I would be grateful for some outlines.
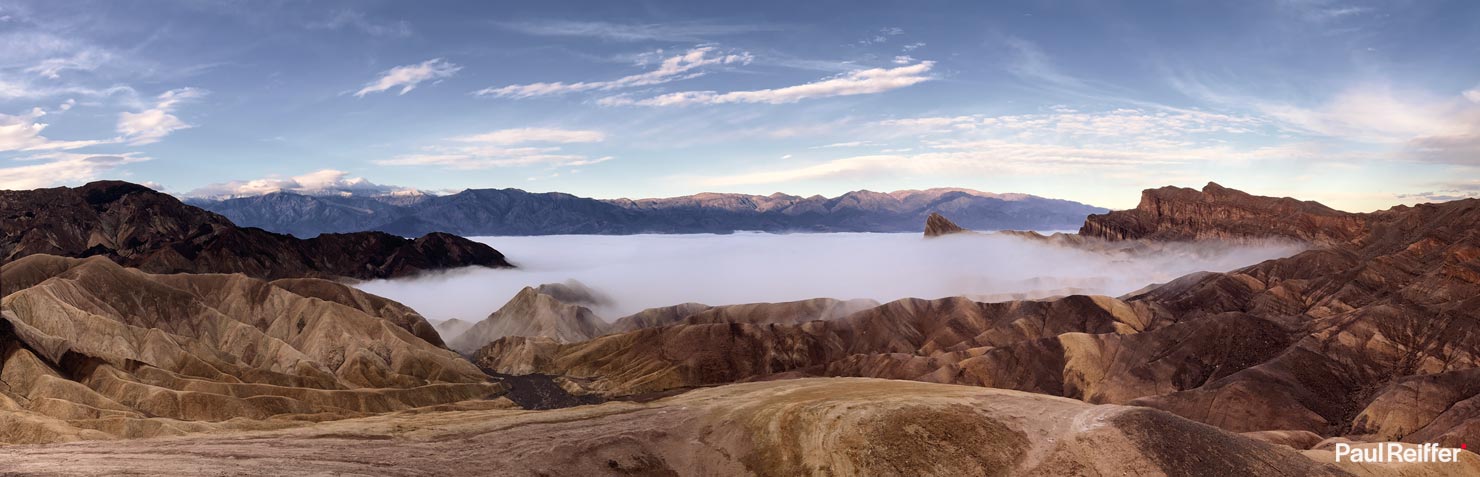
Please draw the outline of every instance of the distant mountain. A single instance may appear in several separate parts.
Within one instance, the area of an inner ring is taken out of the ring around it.
[[[980,230],[1013,229],[1076,229],[1087,215],[1109,212],[1105,209],[1074,202],[1020,194],[995,194],[965,189],[943,188],[891,192],[853,191],[834,198],[819,196],[804,197],[784,194],[758,195],[706,193],[673,198],[600,200],[559,193],[532,193],[517,189],[471,189],[447,196],[418,196],[413,201],[401,196],[303,195],[285,192],[220,200],[192,199],[188,203],[219,213],[237,223],[305,237],[326,233],[378,230],[408,237],[436,231],[464,235],[628,234],[641,233],[728,233],[738,231],[797,232],[912,232],[932,212],[946,213],[963,227]]]
[[[252,277],[268,279],[305,277],[373,279],[406,276],[422,271],[476,265],[495,267],[509,267],[502,254],[484,244],[443,233],[429,234],[413,240],[381,232],[330,234],[304,239],[237,225],[219,215],[180,202],[174,197],[140,185],[117,181],[98,181],[74,188],[64,187],[23,191],[0,191],[0,264],[38,253],[80,258],[100,255],[120,264],[153,273],[241,273]]]

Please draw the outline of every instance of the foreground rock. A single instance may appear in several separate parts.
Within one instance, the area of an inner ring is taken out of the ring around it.
[[[77,188],[59,188],[24,191],[0,191],[0,265],[35,253],[75,257],[103,256],[120,264],[153,273],[242,273],[256,278],[339,277],[362,279],[402,277],[423,271],[468,266],[509,267],[502,254],[486,245],[443,233],[431,233],[413,240],[378,232],[327,234],[305,240],[252,228],[238,227],[224,217],[182,203],[175,198],[133,183],[100,180]]]
[[[303,279],[268,282],[239,275],[209,274],[155,275],[124,267],[102,257],[80,259],[33,254],[0,267],[0,277],[9,291],[0,304],[0,443],[26,443],[170,435],[226,428],[281,427],[295,422],[345,418],[472,400],[493,399],[505,389],[441,344],[427,321],[403,305],[323,280]]]
[[[1231,431],[1304,442],[1311,435],[1369,441],[1433,442],[1452,447],[1480,440],[1480,387],[1473,385],[1480,362],[1480,199],[1405,207],[1367,214],[1329,215],[1320,206],[1212,189],[1213,196],[1165,210],[1202,210],[1214,230],[1199,232],[1200,221],[1185,222],[1187,236],[1256,239],[1271,235],[1330,244],[1226,273],[1197,273],[1120,298],[1073,296],[1053,300],[981,303],[964,298],[900,300],[834,320],[785,323],[687,323],[635,330],[572,344],[512,338],[490,344],[473,357],[480,365],[513,373],[538,373],[563,377],[575,391],[607,396],[639,395],[734,382],[815,376],[861,376],[997,387],[1070,397],[1092,403],[1132,404],[1162,409]],[[1268,211],[1286,208],[1309,216],[1310,223],[1264,227]],[[1342,241],[1353,229],[1362,235]]]
[[[280,431],[46,446],[0,447],[0,471],[30,474],[111,475],[147,469],[150,473],[174,475],[327,475],[995,475],[1290,475],[1335,476],[1462,475],[1480,472],[1480,458],[1466,452],[1461,463],[1402,466],[1332,464],[1330,453],[1306,452],[1239,436],[1152,409],[1087,404],[1067,399],[1002,390],[872,379],[808,379],[733,385],[697,391],[644,404],[624,402],[540,412],[502,410],[391,414]]]

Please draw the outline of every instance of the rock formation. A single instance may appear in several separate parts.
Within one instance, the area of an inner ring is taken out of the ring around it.
[[[940,214],[932,212],[927,218],[925,224],[924,237],[932,237],[965,232],[967,231]]]
[[[1364,220],[1361,215],[1338,211],[1315,202],[1292,199],[1255,196],[1210,182],[1201,191],[1171,186],[1143,191],[1140,203],[1133,209],[1088,216],[1080,230],[1079,235],[1115,240],[1136,239],[1171,240],[1273,238],[1295,239],[1323,245],[1343,243],[1364,235]]]
[[[401,414],[244,435],[201,435],[178,438],[100,442],[84,445],[0,447],[0,471],[26,474],[55,472],[60,462],[73,475],[114,475],[142,470],[171,475],[611,475],[911,475],[934,476],[985,475],[1197,475],[1220,476],[1272,475],[1389,477],[1480,474],[1480,457],[1464,452],[1461,462],[1421,464],[1334,464],[1329,450],[1302,451],[1230,433],[1153,409],[1089,404],[1055,397],[1010,391],[912,382],[856,379],[809,379],[740,384],[700,390],[647,403],[619,402],[542,412],[487,410]]]
[[[34,254],[48,254],[73,257],[103,256],[121,264],[153,273],[242,273],[256,278],[341,277],[365,279],[407,276],[421,271],[475,265],[494,267],[510,266],[501,253],[483,244],[442,233],[432,233],[413,240],[378,232],[328,234],[305,240],[252,228],[240,228],[218,215],[182,203],[172,197],[135,184],[116,181],[99,181],[75,188],[59,188],[24,191],[0,191],[0,264]]]
[[[1093,403],[1133,404],[1162,409],[1235,432],[1433,442],[1448,446],[1480,440],[1480,396],[1468,380],[1480,363],[1480,199],[1403,207],[1367,214],[1343,214],[1313,203],[1256,197],[1211,186],[1207,192],[1175,192],[1187,202],[1178,203],[1159,191],[1148,191],[1147,211],[1169,211],[1153,222],[1113,215],[1088,219],[1086,231],[1120,230],[1111,239],[1138,238],[1133,248],[1170,238],[1297,239],[1326,244],[1284,259],[1271,260],[1227,273],[1197,273],[1120,298],[1072,296],[1054,300],[981,304],[964,298],[900,300],[834,320],[793,323],[687,323],[628,331],[577,343],[507,340],[490,344],[473,357],[485,367],[566,376],[577,391],[616,397],[750,380],[813,376],[866,376],[1007,388],[1076,398]],[[1086,237],[1075,240],[1089,244],[1102,239]]]
[[[78,259],[32,254],[0,267],[7,291],[0,303],[0,421],[0,442],[41,442],[169,435],[239,426],[273,426],[269,421],[318,420],[358,416],[498,396],[505,389],[456,354],[421,337],[437,338],[423,318],[399,304],[323,280],[305,279],[268,282],[239,275],[209,274],[156,275],[121,266],[103,257]]]

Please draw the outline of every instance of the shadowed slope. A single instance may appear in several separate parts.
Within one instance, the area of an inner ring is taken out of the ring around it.
[[[277,416],[300,419],[330,419],[497,396],[503,388],[456,354],[413,334],[430,328],[420,316],[396,303],[318,280],[295,280],[279,285],[238,275],[153,275],[120,266],[104,258],[74,259],[34,254],[3,266],[4,278],[23,277],[34,284],[3,297],[4,323],[9,332],[0,339],[0,399],[22,415],[38,421],[13,430],[5,439],[20,442],[174,434],[211,428],[233,419],[267,420]],[[51,429],[44,434],[22,429]],[[293,290],[314,290],[308,296]]]

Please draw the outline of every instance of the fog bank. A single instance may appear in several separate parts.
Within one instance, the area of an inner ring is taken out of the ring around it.
[[[819,297],[872,299],[883,302],[909,297],[932,298],[965,295],[988,301],[1078,293],[1116,296],[1197,271],[1226,271],[1299,252],[1300,247],[1289,243],[1175,245],[1154,254],[1132,255],[1099,253],[1010,236],[987,234],[966,234],[926,239],[917,234],[844,233],[788,234],[743,233],[730,235],[680,235],[473,237],[505,253],[520,269],[463,269],[402,279],[369,281],[358,285],[361,290],[398,300],[433,320],[456,318],[477,322],[501,306],[523,287],[575,279],[614,298],[613,305],[593,310],[608,321],[651,307],[693,302],[715,305],[798,300]]]

